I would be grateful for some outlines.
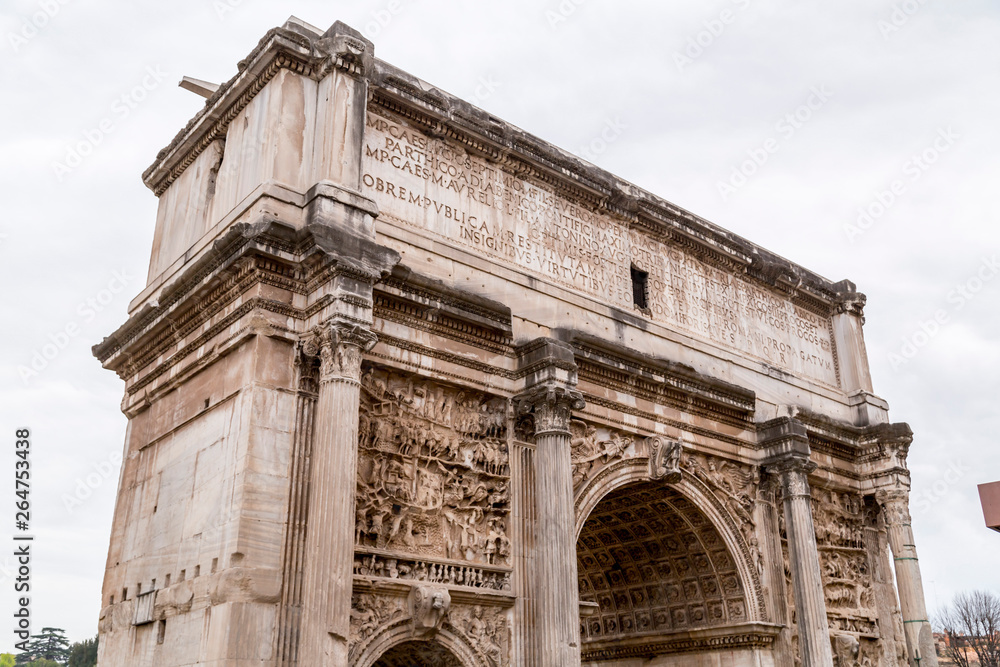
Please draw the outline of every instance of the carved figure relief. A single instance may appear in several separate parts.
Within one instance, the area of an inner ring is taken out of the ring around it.
[[[355,575],[457,585],[501,591],[511,591],[511,579],[509,570],[499,570],[474,566],[465,566],[435,562],[428,560],[360,553],[355,556],[353,570]]]
[[[499,667],[506,663],[509,650],[509,635],[508,624],[505,612],[494,608],[485,608],[481,605],[454,607],[448,616],[448,623],[459,634],[463,635],[471,646],[493,667]]]
[[[502,566],[510,565],[509,516],[509,457],[507,439],[508,404],[504,399],[375,368],[367,368],[362,375],[362,403],[359,430],[358,494],[356,510],[355,540],[358,547]]]
[[[371,637],[381,626],[404,616],[405,612],[402,598],[377,596],[355,593],[352,598],[352,605],[350,623],[350,643],[355,646]]]
[[[571,441],[571,456],[573,475],[573,487],[577,487],[593,477],[599,470],[613,461],[621,458],[628,453],[635,453],[635,443],[632,435],[596,426],[575,419],[570,421]]]
[[[848,633],[857,641],[866,637],[879,637],[878,617],[873,570],[865,540],[865,510],[860,496],[835,490],[812,488],[813,517],[827,607],[831,629],[844,635]],[[861,657],[856,656],[850,661],[841,664],[859,665]]]
[[[834,659],[836,667],[856,667],[859,655],[860,647],[858,639],[852,635],[846,634],[839,634],[832,637],[831,641],[833,649]]]
[[[742,533],[748,545],[756,544],[755,536],[756,526],[753,515],[760,478],[759,469],[746,467],[733,462],[698,453],[690,453],[684,460],[683,466],[685,470],[708,486],[731,514],[740,524]],[[754,560],[759,560],[759,548]]]

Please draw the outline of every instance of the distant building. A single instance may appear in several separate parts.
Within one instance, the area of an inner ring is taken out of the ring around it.
[[[1000,481],[991,483],[981,484],[978,487],[985,520],[987,527],[993,530],[1000,532]]]

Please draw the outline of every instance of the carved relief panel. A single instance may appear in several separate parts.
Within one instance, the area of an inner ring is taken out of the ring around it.
[[[859,495],[833,490],[817,488],[812,491],[814,524],[828,612],[832,631],[851,634],[860,638],[877,638],[879,634],[874,586],[872,576],[872,566],[865,543],[863,504]]]
[[[570,423],[571,437],[571,453],[573,484],[575,490],[592,478],[602,469],[613,462],[624,458],[638,455],[639,450],[636,438],[630,434],[600,426],[596,426],[574,418]]]
[[[360,552],[397,553],[412,558],[388,559],[376,555],[369,561],[369,573],[401,578],[418,578],[470,585],[484,574],[480,569],[424,562],[418,556],[502,567],[510,565],[509,508],[508,404],[505,399],[368,366],[363,373],[359,433],[358,487],[355,534],[356,546]],[[424,568],[423,577],[417,577],[414,568]]]
[[[416,584],[407,596],[386,592],[357,592],[353,595],[350,626],[351,664],[355,664],[368,647],[387,635],[398,635],[399,627],[406,627],[404,637],[430,643],[442,629],[459,638],[478,659],[477,664],[495,667],[510,664],[511,628],[507,609],[481,604],[453,604],[446,588]],[[432,655],[428,652],[426,661],[419,664],[440,664],[441,653]],[[413,664],[414,654],[399,657],[407,664]],[[380,658],[379,665],[386,664]]]
[[[760,482],[759,469],[709,455],[693,452],[684,457],[682,465],[684,470],[708,487],[739,526],[746,542],[753,552],[755,562],[759,559],[758,541],[755,534],[756,526],[753,514]]]
[[[457,634],[463,637],[484,662],[491,667],[498,667],[509,664],[510,648],[510,625],[508,621],[507,612],[501,609],[479,605],[463,605],[454,608],[449,614],[447,619],[448,627]]]

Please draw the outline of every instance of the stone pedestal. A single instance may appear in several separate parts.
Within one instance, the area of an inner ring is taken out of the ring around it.
[[[299,665],[347,665],[352,583],[359,395],[362,352],[371,348],[375,342],[375,335],[363,328],[339,320],[318,327],[304,345],[305,352],[320,356],[319,392],[316,407],[316,422],[311,464],[308,507],[309,517],[305,547]]]
[[[536,664],[568,666],[580,665],[579,598],[577,568],[570,440],[570,420],[574,409],[582,409],[584,404],[579,392],[550,380],[534,387],[518,398],[519,410],[533,413],[535,429],[535,487],[536,515],[533,583],[536,606],[534,636]]]
[[[786,530],[795,602],[800,651],[803,667],[832,667],[833,661],[826,610],[826,606],[811,506],[811,498],[808,474],[817,466],[806,457],[797,455],[788,455],[768,465],[768,472],[778,475],[782,491]]]
[[[890,547],[893,556],[898,594],[906,641],[909,664],[915,667],[937,667],[938,663],[931,628],[926,610],[920,571],[908,508],[910,494],[905,488],[878,491],[876,499],[882,508]]]

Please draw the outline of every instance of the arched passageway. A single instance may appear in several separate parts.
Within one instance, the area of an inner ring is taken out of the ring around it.
[[[408,641],[394,646],[389,649],[374,663],[373,667],[464,667],[461,661],[445,647],[433,641]]]
[[[577,544],[580,599],[591,612],[580,619],[584,664],[620,664],[623,659],[658,658],[656,665],[691,664],[692,653],[716,651],[723,644],[729,657],[711,664],[728,665],[755,664],[756,654],[771,641],[754,634],[746,593],[738,567],[723,538],[706,514],[676,489],[661,482],[637,482],[615,489],[599,502],[583,525]]]

